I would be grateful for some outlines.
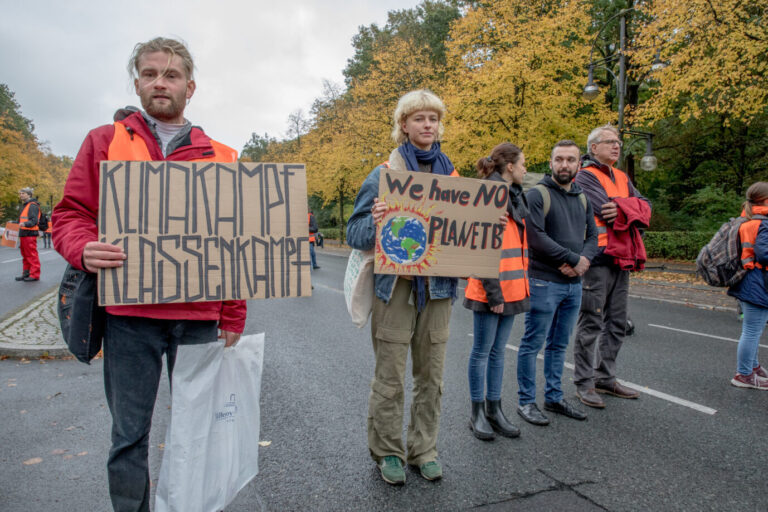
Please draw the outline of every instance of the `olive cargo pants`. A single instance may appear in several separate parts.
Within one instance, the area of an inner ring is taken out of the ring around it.
[[[412,292],[412,282],[401,277],[396,283],[389,304],[375,298],[371,322],[373,346],[375,358],[375,374],[371,384],[368,418],[368,442],[371,455],[377,462],[386,456],[395,455],[409,464],[420,465],[437,458],[437,442],[443,385],[442,380],[451,309],[451,299],[428,299],[424,309],[418,313],[415,304],[409,303]],[[413,397],[407,434],[407,458],[402,439],[405,373],[409,347],[411,351],[413,379]]]

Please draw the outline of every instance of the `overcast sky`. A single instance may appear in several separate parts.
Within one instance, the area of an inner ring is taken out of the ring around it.
[[[5,1],[0,18],[0,82],[9,85],[25,116],[33,121],[38,138],[47,143],[55,154],[75,156],[88,130],[110,122],[115,109],[127,105],[140,105],[125,67],[134,45],[160,35],[182,38],[187,43],[195,60],[197,89],[184,115],[194,124],[201,126],[214,138],[240,151],[252,132],[281,137],[287,132],[287,115],[300,108],[307,112],[313,100],[322,94],[322,79],[343,83],[342,71],[353,54],[351,40],[360,25],[384,24],[389,10],[415,7],[419,0],[235,0],[170,2],[165,0],[99,1],[71,0]]]

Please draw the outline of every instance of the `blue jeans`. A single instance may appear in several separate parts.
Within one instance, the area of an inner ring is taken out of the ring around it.
[[[744,301],[740,301],[743,313],[742,332],[738,343],[737,354],[737,372],[747,376],[752,374],[754,368],[759,366],[757,355],[760,338],[768,320],[768,308],[764,308]]]
[[[523,405],[535,402],[536,388],[536,358],[546,339],[544,363],[545,386],[545,402],[560,402],[563,398],[561,380],[569,338],[578,317],[581,302],[582,290],[581,283],[566,284],[530,278],[530,311],[525,314],[525,332],[519,348],[517,369],[519,404]]]
[[[310,242],[310,252],[311,264],[312,268],[313,268],[317,267],[316,258],[315,248],[315,244],[314,242]]]
[[[485,398],[492,401],[500,400],[504,366],[506,343],[510,335],[514,319],[514,315],[505,316],[488,312],[480,312],[474,311],[474,343],[470,355],[468,369],[470,396],[473,402],[483,401],[484,380],[487,384]]]
[[[104,357],[104,382],[107,401],[112,417],[112,443],[107,464],[110,496],[115,512],[149,512],[150,482],[148,464],[148,446],[152,415],[162,370],[162,355],[166,354],[169,378],[172,372],[178,346],[184,344],[196,344],[217,341],[217,321],[167,320],[112,315],[108,313],[103,343]]]

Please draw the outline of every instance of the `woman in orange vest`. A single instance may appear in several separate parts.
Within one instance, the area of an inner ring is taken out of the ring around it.
[[[741,258],[743,267],[749,271],[742,280],[729,288],[728,293],[739,300],[743,313],[742,330],[737,349],[737,372],[731,382],[735,387],[768,390],[768,372],[759,364],[757,355],[760,338],[768,320],[768,289],[766,282],[768,263],[768,211],[768,182],[756,182],[747,189],[743,215],[750,219],[739,226],[739,236],[742,246]]]
[[[522,189],[523,178],[526,172],[524,155],[518,147],[508,142],[497,145],[488,157],[480,159],[476,165],[479,178],[510,182],[506,224],[504,233],[498,279],[469,279],[465,292],[464,306],[474,312],[474,342],[470,355],[468,369],[470,396],[472,403],[470,425],[475,437],[484,440],[494,439],[496,432],[505,437],[517,437],[520,433],[519,429],[506,418],[501,407],[501,393],[506,342],[510,335],[515,315],[529,310],[529,297],[527,247],[525,220],[528,211],[526,199]]]

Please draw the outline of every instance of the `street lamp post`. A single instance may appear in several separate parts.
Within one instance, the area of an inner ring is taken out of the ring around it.
[[[595,99],[599,94],[599,87],[594,81],[594,67],[601,67],[613,76],[616,86],[618,105],[618,123],[619,139],[623,140],[624,133],[644,137],[646,141],[646,153],[641,162],[641,167],[645,170],[654,170],[657,162],[652,150],[652,134],[648,132],[633,131],[624,129],[624,115],[627,87],[626,38],[626,14],[636,9],[628,8],[620,11],[612,17],[608,19],[596,35],[590,51],[590,62],[588,68],[588,81],[583,90],[582,96],[589,101]],[[615,17],[619,17],[619,48],[618,52],[599,61],[595,61],[593,57],[596,44],[601,33]],[[665,67],[657,51],[652,67],[652,71]],[[619,73],[618,78],[606,64],[618,59]],[[621,158],[624,162],[626,150],[622,148]],[[633,171],[629,170],[630,178],[634,179]]]

